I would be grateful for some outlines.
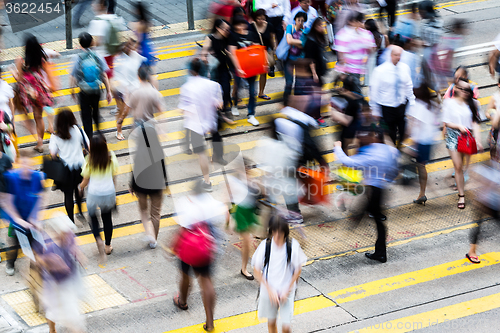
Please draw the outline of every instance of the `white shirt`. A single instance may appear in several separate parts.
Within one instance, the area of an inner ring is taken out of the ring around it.
[[[412,138],[415,142],[425,145],[433,144],[438,131],[436,118],[436,114],[434,108],[429,109],[429,106],[425,103],[417,99],[414,105],[409,107],[408,111],[408,115],[416,119],[416,121],[411,128]]]
[[[177,215],[176,219],[178,224],[183,227],[189,229],[193,225],[200,222],[214,223],[216,218],[219,218],[227,213],[228,209],[226,205],[219,201],[214,199],[209,193],[203,193],[198,195],[190,195],[184,196],[174,201]]]
[[[285,140],[290,148],[296,151],[300,154],[302,153],[302,147],[303,139],[304,135],[302,127],[295,123],[283,118],[277,118],[275,121],[276,127],[276,131],[282,135],[293,140]],[[317,122],[311,117],[305,113],[295,109],[291,107],[286,107],[281,110],[281,113],[296,121],[298,121],[306,125],[312,126],[317,129],[318,125]]]
[[[295,24],[295,20],[294,19],[297,13],[300,12],[304,12],[307,14],[307,20],[304,24],[304,32],[307,34],[312,26],[312,25],[314,21],[318,16],[318,14],[316,10],[311,6],[309,6],[308,12],[306,12],[299,5],[291,11],[290,16],[286,16],[284,19],[287,24],[287,25],[294,24]]]
[[[114,152],[109,150],[111,160],[110,164],[106,170],[93,170],[89,167],[88,163],[89,159],[89,155],[87,155],[84,165],[82,169],[82,174],[85,178],[89,177],[88,194],[96,195],[98,196],[111,195],[115,193],[115,188],[113,180],[113,176],[115,175],[118,170],[119,166],[118,161]]]
[[[461,103],[455,98],[451,98],[447,99],[444,99],[443,108],[442,123],[450,123],[458,125],[464,126],[469,129],[472,129],[472,123],[473,125],[472,116],[472,112],[469,107],[465,102]]]
[[[302,265],[307,262],[307,258],[296,239],[291,239],[292,244],[291,249],[291,257],[290,264],[287,263],[287,254],[286,243],[279,247],[275,244],[274,240],[271,241],[270,258],[268,266],[264,267],[266,240],[262,241],[258,247],[252,258],[252,265],[255,271],[256,270],[262,271],[264,280],[265,279],[271,288],[277,292],[279,296],[284,296],[288,289],[292,280],[293,275],[296,270],[301,269]],[[264,295],[267,295],[267,289],[261,284],[260,292]],[[293,295],[297,284],[294,284],[289,295]]]
[[[181,86],[180,91],[180,99],[178,107],[184,111],[184,127],[202,135],[217,128],[217,108],[223,104],[221,87],[218,83],[201,76],[189,76],[186,83]]]
[[[69,130],[71,138],[65,141],[55,134],[51,135],[49,143],[49,149],[51,154],[58,154],[63,163],[66,165],[72,170],[76,169],[80,167],[84,164],[85,160],[82,149],[84,140],[87,142],[87,146],[89,146],[89,140],[84,131],[80,131],[80,129],[75,125]]]
[[[255,8],[260,9],[265,9],[267,17],[278,17],[282,16],[286,17],[286,16],[290,15],[290,0],[255,0]],[[279,5],[272,9],[273,3]]]
[[[139,54],[135,51],[131,51],[128,55],[121,53],[114,61],[113,87],[120,92],[125,95],[127,95],[131,92],[139,88],[140,82],[138,76],[138,70],[144,61],[148,60]]]
[[[96,52],[102,56],[102,57],[106,57],[110,55],[106,50],[105,44],[106,38],[108,38],[110,27],[110,22],[108,22],[112,20],[121,19],[117,15],[113,14],[103,14],[95,16],[97,19],[91,20],[89,24],[88,33],[94,37],[100,37],[100,44],[95,48]]]
[[[375,68],[370,81],[370,105],[373,111],[373,115],[377,116],[381,116],[381,106],[396,107],[405,104],[408,99],[409,105],[414,105],[415,97],[413,93],[413,86],[411,78],[410,68],[405,64],[400,61],[396,66],[390,61],[386,61],[386,62]]]
[[[1,79],[0,80],[0,110],[5,112],[5,113],[9,115],[9,116],[13,123],[13,118],[11,109],[10,108],[9,102],[11,98],[14,98],[14,93],[13,89],[8,83]]]

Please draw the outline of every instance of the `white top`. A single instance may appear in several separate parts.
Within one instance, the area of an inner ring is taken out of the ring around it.
[[[97,170],[90,168],[88,163],[89,155],[86,156],[84,168],[83,166],[82,170],[82,176],[89,179],[88,194],[104,196],[105,195],[110,195],[115,193],[115,188],[113,180],[113,176],[117,173],[119,166],[118,161],[114,152],[113,151],[109,151],[111,159],[111,163],[106,170]]]
[[[375,116],[381,116],[381,106],[397,107],[403,104],[405,104],[408,99],[409,105],[415,105],[415,97],[413,93],[413,84],[411,78],[410,68],[405,64],[400,61],[396,66],[390,61],[386,61],[386,62],[375,68],[370,81],[370,105]]]
[[[198,195],[190,195],[184,196],[174,201],[175,205],[175,209],[177,214],[176,219],[178,224],[183,227],[189,229],[193,225],[200,222],[214,223],[216,218],[219,218],[227,213],[228,209],[225,204],[215,199],[209,193],[203,193]]]
[[[49,150],[51,154],[58,154],[63,163],[68,166],[71,170],[76,169],[80,167],[84,164],[85,160],[83,153],[82,147],[84,147],[84,143],[83,138],[86,142],[89,147],[89,140],[84,131],[80,131],[77,125],[74,125],[70,130],[71,139],[64,140],[55,134],[51,135],[49,143]]]
[[[459,103],[456,98],[450,98],[444,100],[443,104],[443,108],[442,123],[452,123],[458,125],[464,126],[469,129],[472,129],[472,123],[473,125],[472,116],[472,112],[469,107],[466,103]]]
[[[285,140],[288,146],[299,153],[302,153],[302,147],[303,139],[304,135],[302,127],[292,122],[287,119],[281,118],[277,118],[275,121],[276,127],[276,131],[281,134],[294,139],[293,141]],[[286,115],[291,119],[298,121],[306,125],[312,126],[317,129],[318,125],[317,122],[310,116],[303,112],[291,107],[286,107],[281,110],[281,113]]]
[[[294,24],[296,24],[294,20],[295,16],[298,12],[304,12],[307,14],[307,20],[304,24],[304,33],[308,33],[314,21],[318,16],[318,14],[316,10],[311,6],[309,6],[308,12],[306,12],[299,5],[290,12],[289,17],[286,13],[284,19],[287,24],[287,25]]]
[[[99,45],[95,48],[97,53],[103,57],[111,56],[106,50],[105,43],[107,37],[110,29],[110,25],[109,21],[117,19],[121,19],[117,15],[113,14],[103,14],[101,15],[97,15],[95,19],[91,20],[89,24],[88,33],[94,37],[99,37],[101,40]]]
[[[260,9],[265,9],[267,17],[275,17],[286,16],[290,15],[290,0],[255,0],[255,8]],[[272,9],[272,4],[275,4],[279,5]]]
[[[491,98],[494,100],[494,105],[495,109],[500,110],[500,91],[499,93],[498,91],[494,93]]]
[[[14,93],[13,89],[8,83],[1,79],[0,80],[0,110],[5,112],[5,113],[9,115],[9,116],[13,123],[13,119],[12,112],[9,104],[10,99],[14,97]]]
[[[144,61],[148,60],[139,54],[135,51],[131,51],[128,55],[122,53],[114,59],[113,87],[118,91],[125,95],[125,98],[131,92],[139,88],[140,82],[138,76],[138,70]]]
[[[184,111],[184,127],[193,131],[198,134],[203,135],[217,128],[217,108],[223,104],[221,87],[218,83],[201,76],[189,76],[186,83],[181,86],[180,91],[180,99],[178,107]]]
[[[270,257],[268,267],[263,268],[265,258],[266,240],[262,241],[258,247],[252,258],[252,265],[255,270],[263,271],[263,279],[267,280],[270,287],[277,292],[279,296],[284,296],[288,289],[292,280],[293,275],[296,270],[301,269],[302,265],[307,262],[307,258],[296,239],[291,239],[292,244],[291,249],[291,255],[290,266],[287,262],[287,254],[286,243],[279,247],[275,244],[274,240],[271,241]],[[264,295],[267,295],[267,290],[262,283],[260,292]],[[294,284],[291,291],[291,295],[295,293],[296,284]]]
[[[434,109],[429,109],[427,104],[417,99],[414,105],[409,107],[408,111],[408,115],[416,119],[418,121],[411,128],[412,136],[413,140],[418,143],[422,144],[427,145],[433,144],[438,131],[436,119],[436,114]]]

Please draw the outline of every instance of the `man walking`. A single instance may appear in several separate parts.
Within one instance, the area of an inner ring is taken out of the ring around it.
[[[283,17],[290,15],[290,0],[255,0],[255,9],[264,9],[268,18],[268,22],[274,27],[276,36],[276,45],[280,42],[284,35],[284,29],[286,28],[286,24]]]
[[[384,144],[384,136],[382,131],[369,127],[360,129],[357,135],[359,140],[360,146],[358,153],[352,156],[347,156],[341,147],[342,145],[341,140],[336,142],[334,151],[336,156],[341,163],[349,167],[360,168],[363,170],[363,174],[365,189],[368,196],[368,204],[366,210],[375,219],[378,234],[374,253],[365,253],[367,258],[385,263],[387,261],[386,246],[386,228],[383,221],[387,218],[381,213],[381,207],[384,195],[384,189],[389,181],[391,181],[398,175],[397,160],[399,153],[397,149]]]
[[[375,68],[370,83],[370,104],[372,108],[374,116],[383,117],[383,121],[394,144],[397,142],[397,134],[399,131],[399,146],[404,141],[405,135],[406,122],[405,115],[407,104],[415,105],[415,97],[413,93],[413,85],[409,66],[400,61],[403,48],[392,45],[390,60]]]
[[[181,87],[180,96],[179,108],[183,110],[184,116],[184,126],[186,129],[186,150],[188,150],[190,141],[193,147],[193,153],[198,154],[201,170],[204,178],[203,189],[209,192],[212,191],[212,187],[209,176],[209,161],[206,153],[205,134],[209,133],[213,133],[217,131],[217,110],[222,108],[223,104],[221,86],[217,83],[206,78],[200,75],[203,64],[200,59],[196,58],[191,61],[189,68],[189,76],[187,82]],[[215,152],[222,150],[222,142],[214,142],[214,154],[213,161],[225,164],[220,155],[216,157]]]
[[[72,95],[75,100],[75,86],[80,88],[79,99],[83,126],[88,138],[91,139],[93,134],[92,119],[99,130],[99,104],[101,92],[101,84],[105,84],[107,103],[111,103],[112,98],[109,80],[106,74],[108,67],[104,59],[90,49],[93,39],[89,33],[84,32],[79,35],[79,43],[83,50],[80,54],[76,55],[71,72],[70,85],[73,89]]]

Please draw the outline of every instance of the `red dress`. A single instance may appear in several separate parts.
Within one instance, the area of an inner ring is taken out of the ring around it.
[[[46,83],[41,69],[35,70],[24,68],[22,74],[22,78],[18,84],[19,86],[19,95],[21,103],[29,110],[34,107],[42,108],[46,106],[53,106],[53,99],[49,88]]]

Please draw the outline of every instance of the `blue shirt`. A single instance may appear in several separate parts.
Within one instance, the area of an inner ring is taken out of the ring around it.
[[[308,12],[306,12],[299,6],[298,6],[292,10],[290,16],[285,18],[285,22],[289,25],[291,24],[295,24],[295,19],[294,21],[295,15],[299,12],[303,12],[307,14],[307,20],[304,24],[304,34],[308,34],[311,28],[314,21],[318,16],[316,9],[311,6],[309,6]]]
[[[334,151],[336,156],[341,163],[349,167],[352,167],[363,171],[364,183],[365,185],[372,186],[379,188],[385,188],[388,182],[394,181],[398,174],[397,160],[400,152],[395,148],[381,143],[375,143],[360,148],[357,154],[352,156],[347,156],[344,152],[341,147],[335,147]]]
[[[6,192],[13,195],[14,199],[13,199],[15,207],[23,220],[28,220],[32,212],[35,207],[40,194],[43,190],[42,180],[44,179],[44,175],[42,172],[34,171],[28,171],[32,173],[26,180],[22,176],[22,169],[17,169],[6,172],[3,176],[6,182],[7,188]]]

